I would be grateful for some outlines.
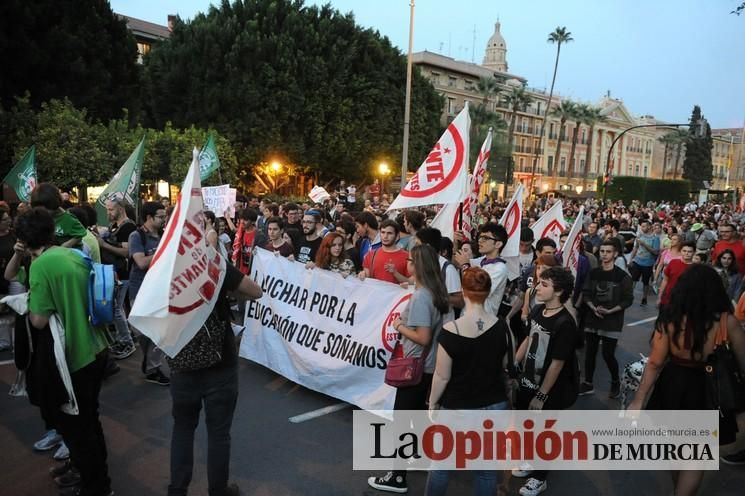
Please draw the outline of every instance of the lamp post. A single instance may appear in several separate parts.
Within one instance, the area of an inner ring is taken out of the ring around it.
[[[386,162],[382,162],[378,164],[378,172],[381,177],[381,195],[386,193],[385,185],[385,181],[387,177],[392,172],[389,166]]]
[[[277,187],[277,177],[281,171],[282,167],[281,163],[275,160],[271,162],[270,167],[272,179],[272,193],[276,193]]]

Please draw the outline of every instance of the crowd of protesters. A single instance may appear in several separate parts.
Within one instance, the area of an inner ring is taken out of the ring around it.
[[[620,396],[619,364],[615,354],[624,326],[625,311],[634,304],[634,286],[641,280],[641,307],[656,302],[660,316],[651,337],[652,354],[630,409],[643,409],[646,400],[657,409],[704,409],[702,365],[712,348],[712,336],[722,321],[730,328],[731,343],[741,365],[745,367],[745,338],[735,310],[742,296],[745,265],[745,215],[726,205],[612,203],[605,206],[594,200],[565,202],[564,217],[571,224],[584,205],[582,240],[575,277],[564,265],[566,236],[537,239],[530,227],[555,201],[544,197],[527,205],[524,213],[517,275],[512,275],[501,253],[509,237],[498,221],[507,204],[491,200],[478,205],[471,225],[477,226],[472,233],[457,232],[451,240],[429,225],[436,212],[435,208],[410,209],[388,215],[389,199],[375,183],[363,194],[343,180],[324,203],[274,202],[254,196],[239,196],[231,212],[205,213],[207,242],[231,262],[215,312],[219,327],[234,318],[226,293],[231,292],[245,299],[261,297],[261,290],[249,278],[255,248],[262,248],[314,270],[328,270],[363,281],[369,278],[413,288],[413,296],[394,326],[405,357],[422,357],[425,363],[421,383],[396,389],[394,410],[461,409],[571,409],[578,396],[596,393],[594,374],[598,351],[609,371],[608,397],[614,401]],[[20,204],[13,211],[0,205],[0,258],[5,277],[1,294],[18,294],[30,288],[30,322],[36,330],[48,328],[50,314],[59,313],[68,332],[86,334],[86,338],[68,340],[65,345],[81,415],[73,421],[39,387],[39,364],[25,365],[30,401],[39,407],[48,431],[33,448],[58,451],[54,458],[70,460],[52,470],[57,483],[68,488],[64,494],[110,494],[105,442],[98,418],[98,392],[105,377],[116,372],[116,360],[128,359],[140,347],[144,381],[171,387],[174,420],[169,495],[185,494],[191,479],[193,434],[203,400],[206,411],[211,456],[208,468],[210,494],[237,494],[237,487],[228,484],[229,430],[238,389],[235,346],[228,326],[223,360],[200,372],[175,368],[151,341],[128,324],[125,316],[135,301],[172,208],[162,202],[146,202],[139,208],[139,223],[129,205],[113,199],[106,203],[109,226],[97,226],[95,210],[85,204],[64,210],[62,196],[54,186],[42,183],[34,191],[30,205]],[[91,257],[114,265],[120,282],[114,323],[109,331],[96,334],[77,321],[85,311],[80,300],[84,269],[82,258],[57,247],[78,248]],[[546,491],[548,474],[524,464],[512,470],[513,476],[527,478],[519,493],[530,496]],[[399,493],[408,492],[406,470],[394,470],[367,481],[374,489]],[[701,482],[702,472],[674,473],[677,494],[695,494]],[[474,484],[476,494],[495,495],[500,473],[493,471],[477,472]],[[446,494],[449,478],[448,472],[431,471],[425,494]],[[13,346],[12,331],[23,335],[23,318],[0,329],[0,348]],[[722,421],[722,443],[735,441],[737,412],[728,412]],[[725,463],[745,464],[745,450],[722,457]],[[221,383],[221,401],[207,399],[206,390]],[[226,422],[210,421],[210,411]]]

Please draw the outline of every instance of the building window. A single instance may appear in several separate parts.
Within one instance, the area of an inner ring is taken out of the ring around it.
[[[454,76],[449,76],[448,81],[448,86],[453,87],[455,87],[456,86],[457,78],[453,77]]]
[[[519,166],[521,171],[524,171],[525,164],[525,160],[524,157],[520,157],[519,160]]]
[[[560,160],[560,175],[565,175],[566,167],[566,159],[565,157],[561,157]]]
[[[644,167],[644,177],[647,177],[648,175],[648,167],[646,164]]]
[[[447,112],[450,116],[455,114],[455,99],[453,98],[448,98],[447,108]]]
[[[555,139],[554,127],[554,123],[550,123],[549,128],[549,138],[551,139]]]
[[[578,172],[584,172],[585,170],[585,161],[584,159],[580,159],[580,171]]]
[[[581,139],[581,143],[584,144],[586,144],[586,129],[582,129]]]
[[[549,155],[547,163],[548,165],[548,174],[552,174],[553,170],[553,161],[554,157]]]
[[[635,167],[635,175],[637,175],[638,176],[640,172],[640,165],[637,163]]]
[[[137,61],[138,65],[143,63],[143,58],[146,54],[150,52],[152,46],[148,43],[138,42],[137,45],[138,56]]]

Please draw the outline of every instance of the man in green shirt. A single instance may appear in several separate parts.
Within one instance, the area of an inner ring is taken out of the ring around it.
[[[40,183],[33,191],[31,197],[31,207],[43,207],[54,219],[56,244],[65,247],[74,248],[78,248],[82,247],[82,239],[88,232],[77,218],[62,208],[62,199],[61,194],[57,187],[50,183]]]
[[[32,325],[41,332],[50,332],[49,321],[52,314],[57,314],[65,330],[65,357],[79,411],[78,415],[69,415],[58,408],[53,411],[53,423],[69,448],[72,463],[79,470],[81,481],[79,494],[109,495],[112,491],[106,463],[107,451],[98,412],[98,400],[106,362],[106,344],[103,332],[90,324],[87,311],[87,295],[89,268],[79,253],[69,249],[55,246],[55,221],[45,208],[35,208],[19,217],[16,223],[16,234],[18,241],[24,243],[32,260],[29,275],[29,317]],[[50,375],[57,374],[57,370],[49,370]]]

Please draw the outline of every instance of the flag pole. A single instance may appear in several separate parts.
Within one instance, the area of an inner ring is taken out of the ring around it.
[[[410,0],[410,15],[409,38],[407,62],[407,72],[404,117],[404,126],[402,150],[402,158],[401,175],[400,190],[402,191],[406,184],[406,179],[408,163],[409,130],[410,122],[411,90],[412,80],[412,62],[413,40],[414,16],[415,0]]]
[[[459,231],[462,231],[463,227],[463,213],[464,203],[460,201],[459,210],[459,218],[458,227]]]

